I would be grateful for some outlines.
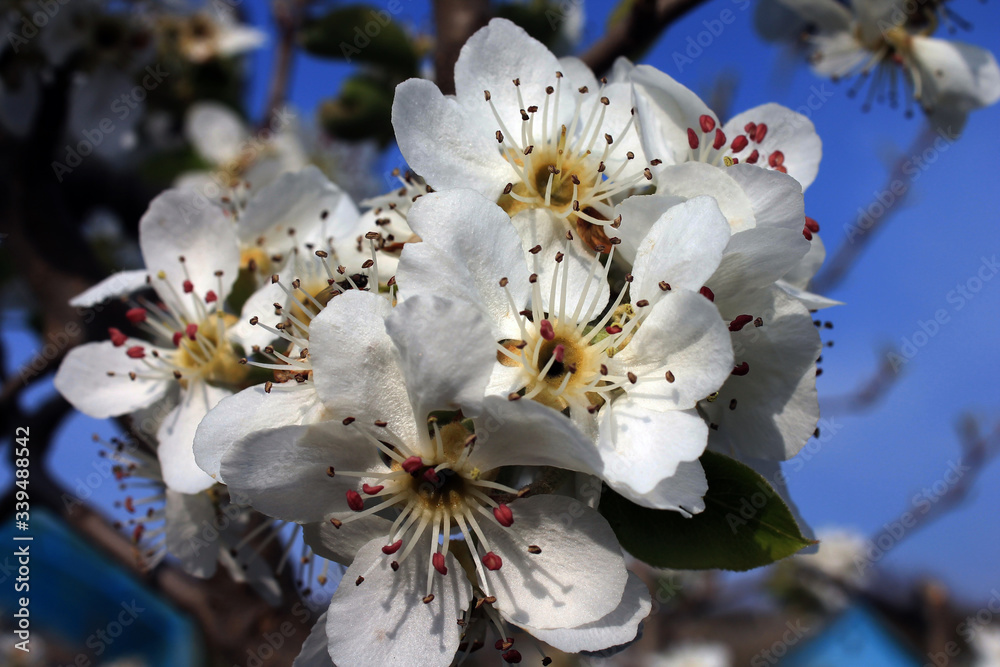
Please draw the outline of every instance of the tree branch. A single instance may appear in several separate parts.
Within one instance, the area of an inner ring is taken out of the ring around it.
[[[669,25],[703,2],[705,0],[635,0],[628,15],[609,29],[607,33],[584,53],[580,58],[598,75],[610,70],[617,58],[623,56],[634,59],[647,49]]]
[[[471,35],[488,22],[490,15],[488,0],[434,0],[434,15],[436,34],[435,62],[436,82],[443,94],[451,94],[455,93],[454,66],[462,47]]]

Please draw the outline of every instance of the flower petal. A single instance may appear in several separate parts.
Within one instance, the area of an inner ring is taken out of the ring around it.
[[[615,610],[621,602],[628,576],[617,540],[607,521],[596,511],[569,497],[546,494],[513,501],[510,505],[514,518],[514,524],[507,530],[494,521],[481,521],[480,525],[488,540],[491,549],[503,559],[503,567],[487,574],[491,594],[497,597],[494,607],[510,622],[542,629],[573,627],[597,621]],[[528,553],[525,545],[536,545],[542,550],[538,554]]]
[[[140,246],[153,286],[164,301],[175,304],[180,298],[192,320],[198,311],[194,306],[194,300],[203,298],[210,289],[216,291],[220,303],[225,301],[229,288],[238,275],[240,255],[233,221],[224,216],[222,210],[196,192],[175,189],[165,191],[152,201],[139,223]],[[194,288],[193,293],[182,294],[185,280],[190,280]],[[162,271],[173,290],[164,287],[157,275]],[[219,271],[223,272],[221,278],[215,275]]]
[[[601,457],[592,441],[579,431],[568,418],[553,409],[532,401],[509,401],[506,397],[490,396],[485,399],[484,416],[477,426],[477,440],[468,462],[483,471],[494,470],[507,465],[548,466],[599,475],[602,467]]]
[[[323,612],[316,620],[308,636],[302,645],[301,651],[292,663],[292,667],[336,667],[333,662],[328,650],[329,641],[326,630],[327,620],[327,612]]]
[[[423,601],[431,549],[418,548],[394,572],[390,567],[391,559],[380,552],[385,539],[376,539],[364,546],[344,575],[327,611],[327,632],[331,657],[335,663],[360,667],[382,667],[386,665],[413,665],[446,667],[452,663],[460,641],[461,627],[456,623],[470,603],[473,590],[461,566],[450,553],[444,562],[450,574],[443,576],[434,575],[434,599],[426,605]],[[364,581],[356,585],[360,576]]]
[[[184,494],[168,488],[165,492],[165,543],[168,553],[177,558],[185,572],[200,578],[210,578],[215,572],[219,550],[217,546],[207,544],[200,536],[205,528],[214,524],[216,520],[216,513],[211,499],[206,493]]]
[[[706,282],[715,295],[715,302],[723,316],[728,319],[748,311],[745,302],[760,290],[768,287],[795,267],[808,250],[808,243],[801,233],[786,229],[751,229],[734,235],[730,240],[717,270]]]
[[[680,462],[697,460],[707,445],[708,427],[695,409],[657,411],[655,402],[625,396],[614,401],[601,411],[599,445],[604,462],[603,477],[611,487],[644,506],[653,506],[645,496],[659,484],[674,475]]]
[[[657,300],[663,293],[658,284],[662,281],[669,283],[672,289],[699,290],[714,272],[730,239],[730,229],[715,200],[705,195],[669,207],[656,221],[638,246],[632,271],[634,277],[631,288],[634,299]]]
[[[197,493],[210,487],[216,482],[196,464],[193,448],[194,438],[198,425],[208,412],[224,398],[233,394],[230,390],[213,386],[201,381],[190,381],[187,389],[181,392],[181,401],[161,423],[157,432],[159,444],[157,452],[161,467],[164,481],[168,488],[184,493]]]
[[[717,120],[716,116],[697,95],[665,73],[648,65],[638,65],[632,71],[631,77],[635,90],[633,98],[640,125],[642,140],[646,155],[660,159],[666,165],[677,164],[685,160],[689,149],[687,128],[697,127],[699,116],[707,115]]]
[[[301,425],[316,423],[331,418],[311,385],[298,385],[288,388],[280,387],[267,393],[262,385],[257,385],[225,398],[205,416],[198,427],[194,440],[195,459],[199,467],[218,481],[224,483],[220,471],[222,459],[233,443],[257,431],[280,426]]]
[[[337,563],[347,566],[354,560],[357,553],[364,545],[373,540],[380,539],[384,542],[391,529],[392,522],[377,515],[373,515],[343,524],[337,529],[330,521],[308,523],[303,525],[303,539],[317,555]]]
[[[189,109],[185,121],[185,135],[200,155],[216,165],[221,165],[237,158],[249,136],[248,129],[234,111],[222,104],[213,102],[198,102]]]
[[[805,213],[801,184],[790,176],[779,172],[741,163],[725,169],[725,174],[737,183],[743,191],[752,208],[755,228],[781,228],[793,230],[801,236]]]
[[[421,79],[411,79],[397,85],[392,111],[392,121],[400,151],[409,165],[437,190],[462,187],[474,189],[494,201],[498,198],[506,184],[517,179],[516,173],[503,157],[498,147],[492,126],[481,125],[480,120],[466,111],[452,98],[444,96],[433,82]],[[482,89],[478,93],[482,101]]]
[[[399,351],[400,366],[416,417],[421,423],[431,411],[463,409],[469,417],[477,415],[481,409],[486,386],[496,359],[496,343],[485,320],[479,311],[464,302],[427,295],[416,295],[399,304],[385,321],[385,329]]]
[[[144,270],[131,270],[115,273],[71,299],[69,303],[72,307],[87,308],[113,298],[128,295],[146,287],[148,272]]]
[[[596,621],[570,628],[540,629],[525,625],[519,626],[535,637],[561,651],[571,653],[600,651],[630,643],[637,638],[639,626],[651,610],[651,598],[646,584],[634,573],[629,572],[626,587],[620,603],[613,611]]]
[[[83,344],[70,350],[57,371],[54,381],[56,389],[77,409],[89,416],[100,419],[127,414],[149,406],[163,398],[174,383],[173,379],[146,379],[139,377],[134,381],[129,378],[130,371],[140,374],[150,370],[141,359],[134,359],[126,355],[126,350],[137,345],[143,345],[144,341],[129,338],[124,346],[117,347],[110,341]]]
[[[744,133],[743,127],[750,122],[767,125],[767,133],[762,143],[751,142],[740,152],[732,154],[742,162],[756,149],[760,155],[758,165],[765,166],[769,155],[775,151],[780,151],[784,157],[782,165],[790,176],[799,182],[803,191],[813,182],[818,172],[822,151],[822,143],[811,120],[804,115],[778,104],[768,103],[737,114],[722,127],[727,137],[733,138]]]

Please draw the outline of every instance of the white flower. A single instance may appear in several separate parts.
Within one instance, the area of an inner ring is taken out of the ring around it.
[[[936,15],[921,10],[919,15],[907,13],[909,5],[901,0],[854,0],[847,6],[833,0],[780,0],[781,11],[790,11],[814,31],[808,38],[812,53],[812,66],[818,74],[835,78],[844,78],[860,74],[871,79],[865,105],[884,95],[887,85],[890,104],[897,105],[901,91],[908,101],[916,100],[938,125],[956,135],[961,130],[969,111],[994,104],[1000,97],[1000,69],[992,52],[969,44],[931,38],[939,23]],[[866,81],[862,77],[852,92],[857,93]]]
[[[564,253],[529,252],[535,270],[527,267],[518,235],[499,207],[472,191],[457,190],[425,195],[412,207],[408,221],[422,242],[404,247],[398,274],[402,301],[414,293],[446,295],[470,303],[490,322],[498,360],[491,375],[490,392],[514,400],[531,399],[563,411],[598,442],[602,465],[594,471],[618,491],[644,505],[694,512],[702,510],[706,479],[697,460],[706,445],[707,427],[694,409],[698,401],[718,389],[733,368],[728,334],[716,308],[698,292],[715,269],[729,237],[728,226],[714,202],[705,196],[661,211],[638,248],[632,279],[610,304],[606,276],[615,248],[604,267],[593,257],[589,280],[577,291],[566,280]],[[550,290],[543,290],[537,277],[544,263],[552,264]],[[623,216],[622,229],[632,224],[629,214]]]
[[[196,428],[206,412],[244,383],[247,369],[239,363],[231,328],[234,318],[222,309],[239,269],[239,252],[232,224],[219,209],[183,191],[170,190],[157,197],[139,223],[139,240],[146,270],[117,273],[73,300],[72,305],[89,306],[111,297],[130,294],[148,286],[157,293],[154,302],[137,295],[127,316],[131,324],[149,335],[150,341],[131,338],[113,327],[109,341],[84,345],[71,350],[56,373],[55,386],[78,410],[97,418],[120,416],[154,405],[176,394],[178,403],[163,420],[157,432],[158,452],[166,484],[175,490],[190,494],[208,488],[214,481],[196,466],[191,446]]]
[[[598,82],[591,71],[577,58],[559,59],[520,28],[507,20],[495,19],[473,35],[463,47],[455,67],[456,96],[444,96],[431,81],[412,79],[398,85],[393,105],[393,123],[400,150],[410,166],[437,191],[455,188],[471,188],[505,208],[524,237],[547,252],[563,249],[567,230],[576,234],[567,256],[570,262],[587,267],[594,250],[608,251],[614,201],[633,188],[646,185],[651,175],[634,124],[629,84]],[[540,273],[543,290],[549,289],[549,273]]]
[[[181,55],[194,63],[203,63],[211,59],[238,55],[262,46],[267,40],[266,34],[255,28],[238,23],[234,13],[223,5],[217,5],[214,19],[206,12],[199,12],[186,16],[160,16],[158,27],[164,40],[171,46],[177,49]]]
[[[436,297],[415,297],[393,309],[380,297],[360,290],[337,296],[313,321],[310,341],[315,387],[338,420],[305,426],[285,426],[257,432],[235,443],[222,459],[221,471],[231,489],[249,497],[252,506],[274,516],[313,525],[306,535],[319,553],[352,562],[331,602],[325,623],[330,655],[336,665],[452,664],[465,625],[476,607],[487,605],[490,620],[506,638],[506,622],[559,639],[557,629],[590,627],[585,631],[617,644],[630,641],[647,609],[646,592],[626,587],[627,573],[613,532],[601,516],[570,498],[546,494],[519,498],[518,491],[498,481],[504,467],[549,465],[577,470],[598,460],[592,444],[559,414],[529,400],[515,404],[482,395],[496,356],[488,327],[476,311]],[[399,511],[392,521],[380,515],[392,507]],[[447,332],[462,330],[469,335],[453,340]],[[559,519],[573,507],[572,521]]]
[[[861,587],[866,581],[865,571],[859,569],[858,562],[866,562],[867,558],[865,554],[868,545],[863,535],[851,530],[826,528],[818,531],[819,546],[815,553],[795,556],[796,560],[803,565],[813,568],[836,580],[842,581],[855,587]]]

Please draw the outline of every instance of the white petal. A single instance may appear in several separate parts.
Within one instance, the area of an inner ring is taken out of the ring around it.
[[[444,96],[433,82],[421,79],[410,79],[397,86],[392,111],[392,121],[400,151],[409,165],[436,189],[443,189],[463,187],[476,190],[495,201],[507,183],[516,181],[516,173],[501,155],[493,130],[484,131],[484,127],[452,98]]]
[[[333,662],[328,651],[328,638],[326,630],[327,618],[327,612],[323,612],[316,620],[314,625],[303,644],[300,652],[293,662],[291,667],[336,667]]]
[[[715,115],[697,95],[665,73],[647,65],[637,65],[632,72],[631,79],[635,87],[634,100],[641,131],[642,140],[646,155],[660,159],[665,165],[676,164],[685,160],[689,149],[687,129],[697,127],[700,115],[707,115],[717,120]]]
[[[539,629],[524,625],[519,626],[546,643],[564,652],[573,653],[584,651],[592,652],[623,645],[633,641],[637,636],[640,624],[651,611],[651,598],[646,584],[634,573],[629,572],[626,586],[621,602],[617,608],[599,620],[571,628]]]
[[[449,298],[457,297],[481,307],[494,331],[494,338],[499,341],[501,333],[517,329],[517,312],[512,312],[505,291],[499,284],[500,278],[507,278],[507,288],[517,308],[525,308],[530,297],[527,268],[520,238],[508,215],[496,204],[469,190],[454,190],[426,195],[416,201],[407,217],[410,226],[423,242],[419,244],[409,244],[403,249],[397,274],[402,300],[415,293],[430,293]]]
[[[280,338],[260,324],[274,329],[275,325],[285,320],[284,312],[277,313],[273,303],[286,304],[289,300],[281,284],[269,281],[251,294],[243,304],[240,319],[227,328],[227,335],[232,342],[240,344],[246,352],[250,352],[255,345],[263,348]],[[290,272],[278,271],[286,284],[292,282],[288,277]],[[249,323],[256,316],[258,325]]]
[[[372,540],[379,539],[384,543],[392,525],[391,521],[376,515],[345,523],[338,529],[328,521],[304,524],[303,539],[319,556],[346,566],[352,562],[359,550]]]
[[[199,578],[209,578],[215,572],[219,549],[217,544],[212,544],[201,536],[203,530],[215,523],[216,515],[212,501],[206,493],[184,494],[168,488],[166,492],[165,509],[165,544],[168,552],[179,560],[184,571]]]
[[[759,290],[767,287],[786,274],[798,263],[808,250],[808,243],[800,232],[784,229],[750,229],[735,235],[731,238],[718,268],[706,284],[716,295],[716,304],[723,316],[729,319],[745,312],[744,302]]]
[[[813,181],[817,174],[822,153],[822,143],[811,120],[807,117],[779,104],[767,103],[739,114],[726,123],[723,129],[730,141],[739,135],[744,134],[744,126],[751,122],[766,125],[768,129],[764,140],[759,144],[751,141],[744,150],[732,155],[742,162],[756,148],[760,155],[757,165],[768,166],[768,156],[775,151],[780,151],[784,157],[783,165],[789,175],[799,182],[804,191]]]
[[[515,521],[507,530],[494,521],[479,521],[490,547],[504,561],[501,569],[487,573],[491,593],[498,598],[494,606],[510,622],[543,629],[548,628],[573,627],[599,620],[620,605],[628,576],[617,540],[607,521],[598,513],[573,498],[548,494],[513,501],[510,506]],[[537,554],[529,554],[525,545],[538,545],[542,551]]]
[[[126,414],[151,405],[165,396],[174,380],[150,380],[139,378],[133,381],[129,377],[129,372],[143,373],[150,370],[141,359],[133,359],[127,356],[126,350],[135,345],[145,345],[145,341],[130,339],[122,347],[116,347],[109,341],[90,343],[71,349],[57,371],[54,381],[55,387],[75,408],[92,417],[99,419]]]
[[[622,240],[615,252],[630,264],[634,264],[637,250],[640,244],[654,224],[669,208],[686,201],[686,197],[660,194],[636,195],[630,196],[617,205],[614,212],[616,217],[621,214],[622,224],[614,233]]]
[[[719,387],[731,373],[733,361],[729,330],[714,305],[699,293],[673,289],[655,304],[625,348],[608,360],[607,365],[613,374],[620,375],[632,372],[640,378],[636,384],[628,384],[624,387],[630,395],[662,402],[661,410],[678,408],[687,409]],[[669,369],[674,382],[668,382],[665,375]]]
[[[218,481],[223,482],[220,471],[222,458],[233,443],[257,431],[280,426],[301,425],[315,423],[331,418],[311,385],[298,385],[293,389],[280,387],[267,393],[262,385],[257,385],[225,398],[204,417],[196,432],[194,440],[194,452],[198,466]]]
[[[493,470],[507,465],[548,466],[599,475],[602,465],[600,455],[591,440],[578,430],[568,418],[551,408],[528,400],[510,401],[505,397],[491,396],[486,398],[483,417],[477,424],[475,448],[469,457],[469,463],[483,471]]]
[[[870,59],[872,54],[860,44],[852,30],[825,34],[821,33],[812,37],[812,41],[814,57],[810,59],[812,70],[819,75],[833,78],[845,76],[855,72],[860,68]]]
[[[614,401],[601,411],[599,447],[604,460],[603,477],[611,487],[643,505],[652,505],[644,496],[663,481],[673,476],[681,462],[697,460],[707,445],[708,427],[695,409],[658,411],[654,403],[625,396]]]
[[[221,165],[237,158],[249,136],[248,130],[242,121],[233,110],[226,106],[215,102],[200,102],[193,105],[188,111],[185,122],[185,134],[200,155],[212,163]]]
[[[80,308],[84,308],[92,306],[112,298],[127,295],[142,289],[147,286],[146,282],[148,274],[147,270],[131,270],[115,273],[70,300],[69,305]]]
[[[631,287],[634,300],[659,298],[662,293],[658,283],[665,280],[674,289],[699,290],[716,269],[730,237],[729,227],[715,200],[711,197],[701,196],[670,207],[659,218],[638,246],[632,272],[634,279]]]
[[[340,418],[352,416],[366,423],[382,419],[389,424],[388,428],[406,443],[418,442],[414,415],[402,372],[396,347],[386,331],[384,319],[392,310],[384,298],[366,291],[350,290],[331,300],[325,309],[313,318],[310,327],[310,356],[316,390],[329,410]]]
[[[802,186],[792,177],[779,172],[741,163],[725,169],[725,174],[731,178],[740,186],[751,205],[755,228],[781,228],[793,230],[801,235],[805,213]]]
[[[775,282],[775,286],[781,289],[787,294],[797,299],[810,311],[819,310],[838,305],[843,305],[843,302],[837,301],[802,289],[794,286],[782,280]]]
[[[573,86],[577,88],[585,86],[594,91],[598,90],[599,84],[596,77],[592,71],[580,58],[572,56],[566,56],[558,58],[559,69]]]
[[[240,255],[233,222],[224,216],[222,210],[196,192],[185,190],[168,190],[154,198],[139,224],[140,248],[154,287],[165,301],[174,304],[179,297],[186,306],[192,319],[197,311],[193,305],[195,299],[202,299],[209,290],[216,291],[220,303],[225,301],[230,287],[238,275]],[[167,280],[174,288],[174,293],[165,288],[157,276],[160,271],[164,272]],[[184,295],[182,286],[186,278],[193,283],[194,292]],[[222,278],[216,277],[218,271],[222,271]],[[180,257],[186,258],[182,264]]]
[[[656,176],[658,194],[673,195],[685,198],[691,198],[701,195],[707,195],[714,198],[734,233],[756,226],[753,206],[747,194],[728,174],[729,168],[719,168],[703,162],[685,162],[677,165],[661,167]]]
[[[703,402],[701,406],[710,421],[719,426],[710,435],[711,442],[721,452],[772,460],[784,460],[794,456],[814,432],[819,413],[815,383],[815,362],[822,348],[820,338],[805,306],[775,287],[745,304],[748,310],[762,315],[763,327],[748,326],[732,335],[736,362],[748,362],[750,371],[745,375],[730,377],[720,390],[718,398],[712,403]],[[734,398],[737,402],[735,409],[728,409]]]
[[[986,49],[963,43],[918,36],[914,36],[911,43],[914,57],[921,71],[924,93],[921,101],[927,108],[942,105],[956,105],[967,110],[994,104],[1000,97],[1000,69],[993,54]]]
[[[310,242],[324,245],[330,236],[337,238],[342,228],[354,226],[360,215],[351,198],[314,166],[310,165],[297,172],[283,174],[253,196],[239,220],[237,228],[242,243],[246,245],[256,244],[258,239],[263,238],[267,254],[284,254],[294,246]]]
[[[808,251],[794,267],[782,276],[782,280],[788,284],[800,289],[806,289],[824,262],[826,255],[825,245],[818,234],[813,234]]]
[[[539,208],[522,211],[511,219],[520,236],[525,259],[531,272],[536,274],[541,293],[542,309],[549,312],[556,311],[564,293],[568,311],[572,314],[581,298],[585,304],[580,313],[586,314],[591,304],[596,302],[593,312],[600,313],[610,298],[610,290],[604,275],[603,265],[595,260],[594,252],[583,244],[577,235],[574,241],[567,243],[566,238],[567,227],[565,222],[555,217],[548,209]],[[556,305],[550,304],[551,289],[553,278],[557,278]],[[564,253],[564,258],[559,264],[554,259],[557,253]],[[529,251],[536,246],[542,246],[537,255]],[[563,289],[564,274],[566,282]]]
[[[663,480],[651,491],[640,497],[631,498],[642,505],[660,509],[676,511],[688,518],[705,510],[704,497],[708,490],[708,481],[699,460],[681,462],[672,476]]]
[[[195,433],[199,424],[206,414],[224,398],[233,394],[230,390],[212,386],[203,382],[190,381],[189,387],[183,392],[181,402],[161,423],[157,433],[159,444],[157,452],[163,475],[164,482],[168,488],[184,493],[197,493],[210,487],[216,482],[209,475],[199,468],[195,460],[193,445]]]
[[[548,85],[555,85],[555,72],[560,69],[560,62],[542,43],[529,36],[522,28],[505,19],[492,19],[489,24],[473,34],[462,48],[455,66],[456,97],[462,105],[492,119],[492,113],[484,97],[484,91],[489,89],[492,101],[501,117],[511,130],[515,131],[511,125],[520,120],[517,92],[512,80],[519,79],[526,104],[542,104],[542,100],[530,101]],[[586,84],[573,82],[571,90]],[[568,112],[572,113],[572,103],[560,106],[569,106]],[[425,174],[411,162],[418,173]]]
[[[238,54],[255,49],[263,45],[267,40],[266,34],[252,27],[238,25],[222,29],[217,38],[217,47],[219,54],[225,56]]]
[[[449,553],[445,564],[450,574],[444,576],[434,575],[434,599],[428,604],[423,603],[430,554],[429,539],[426,548],[417,548],[395,573],[390,567],[391,559],[380,552],[385,540],[374,540],[363,547],[344,575],[327,612],[327,632],[331,656],[336,663],[360,667],[382,667],[386,665],[413,665],[446,667],[452,663],[460,641],[461,627],[456,623],[472,599],[472,589],[461,565]],[[360,575],[365,579],[360,585],[354,585]]]
[[[385,321],[385,329],[399,351],[400,365],[417,419],[422,422],[431,411],[462,409],[470,416],[476,416],[481,409],[487,382],[496,360],[496,343],[485,320],[478,310],[460,301],[448,300],[429,295],[417,295],[399,304]]]

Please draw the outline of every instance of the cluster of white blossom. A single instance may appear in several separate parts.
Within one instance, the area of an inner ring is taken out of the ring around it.
[[[445,95],[430,81],[412,78],[398,86],[391,114],[398,144],[412,171],[398,189],[359,208],[314,166],[276,175],[265,185],[216,201],[186,186],[159,195],[139,224],[144,269],[117,274],[75,299],[79,307],[113,298],[128,300],[127,322],[109,330],[110,340],[72,349],[56,376],[56,387],[80,410],[95,417],[143,414],[154,440],[175,523],[225,494],[275,519],[299,524],[312,551],[347,568],[327,611],[308,639],[296,665],[445,665],[486,642],[509,664],[521,663],[527,635],[567,653],[602,651],[632,643],[652,605],[644,583],[628,570],[615,530],[598,510],[600,488],[640,507],[698,518],[711,482],[699,460],[708,449],[756,466],[793,457],[813,434],[819,417],[815,381],[821,342],[810,312],[833,303],[806,290],[824,255],[816,222],[804,214],[803,191],[816,177],[822,148],[810,120],[774,103],[756,107],[724,123],[695,94],[656,68],[619,61],[608,79],[597,79],[579,59],[556,57],[514,24],[497,18],[468,40],[455,67],[456,95]],[[219,161],[232,159],[213,130]]]

